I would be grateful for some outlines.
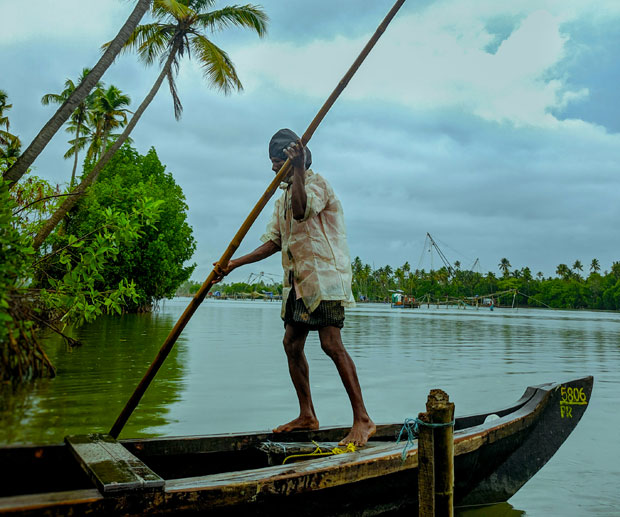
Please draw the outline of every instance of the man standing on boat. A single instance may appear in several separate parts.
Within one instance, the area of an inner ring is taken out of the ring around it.
[[[341,204],[326,179],[310,170],[311,154],[292,130],[282,129],[273,136],[269,145],[269,155],[272,162],[272,170],[277,173],[288,157],[291,162],[291,171],[282,186],[284,193],[276,202],[272,219],[261,239],[264,243],[249,254],[230,261],[225,269],[215,266],[221,273],[220,279],[237,267],[262,260],[281,250],[284,271],[282,317],[285,327],[284,344],[291,377],[300,405],[299,417],[274,429],[275,433],[303,429],[319,429],[319,424],[312,402],[309,380],[309,367],[303,350],[309,331],[318,331],[322,349],[334,362],[351,402],[353,413],[353,425],[350,432],[340,443],[347,444],[364,445],[376,429],[365,408],[354,363],[342,344],[341,332],[344,322],[344,307],[355,305],[351,290],[352,273]]]

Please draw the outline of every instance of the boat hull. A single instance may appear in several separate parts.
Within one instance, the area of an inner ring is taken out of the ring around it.
[[[354,452],[282,465],[282,460],[290,454],[312,450],[312,440],[333,446],[344,433],[344,427],[276,435],[269,433],[233,434],[201,437],[163,438],[120,441],[125,449],[165,479],[165,487],[152,490],[133,490],[106,496],[93,488],[87,476],[77,467],[65,445],[48,446],[6,447],[0,449],[0,464],[4,465],[0,496],[0,514],[39,515],[131,515],[196,513],[209,511],[209,515],[238,515],[243,512],[259,515],[373,515],[407,510],[415,515],[417,511],[417,443],[407,450],[395,440],[402,424],[380,425],[377,434],[369,445]],[[509,407],[455,419],[455,505],[480,505],[506,501],[528,481],[556,452],[582,417],[591,396],[593,378],[588,377],[564,383],[529,387],[521,398]],[[61,490],[70,481],[71,490]],[[485,423],[490,414],[498,417]]]

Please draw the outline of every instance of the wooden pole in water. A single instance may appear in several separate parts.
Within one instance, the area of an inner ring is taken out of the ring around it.
[[[195,295],[167,337],[154,360],[115,422],[110,431],[110,435],[116,439],[174,345],[182,331],[204,299],[218,276],[218,272],[214,268]],[[406,0],[397,0],[359,55],[333,91],[310,124],[301,138],[303,145],[307,144],[323,119],[349,82],[403,4]],[[221,267],[225,267],[260,213],[290,170],[290,162],[288,158],[241,226],[218,262]]]
[[[419,465],[418,476],[419,506],[419,517],[453,517],[454,465],[454,443],[453,434],[454,404],[449,401],[449,397],[443,390],[433,389],[429,394],[426,406],[427,412],[419,415],[418,419],[431,424],[446,424],[436,427],[431,427],[420,424],[418,443]]]

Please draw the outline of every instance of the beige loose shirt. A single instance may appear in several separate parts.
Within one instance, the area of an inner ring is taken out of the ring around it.
[[[321,301],[341,301],[343,306],[351,307],[355,304],[351,289],[352,272],[345,228],[342,206],[328,182],[322,176],[307,169],[305,176],[305,187],[307,198],[306,209],[303,219],[295,220],[293,216],[291,189],[289,185],[280,198],[276,200],[273,215],[265,234],[260,238],[264,242],[272,241],[282,249],[282,265],[284,270],[282,316],[284,317],[286,302],[291,289],[288,272],[292,271],[296,293],[303,301],[309,312],[315,311]]]

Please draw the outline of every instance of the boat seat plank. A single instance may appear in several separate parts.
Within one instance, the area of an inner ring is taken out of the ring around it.
[[[160,490],[164,488],[165,481],[112,437],[106,434],[94,433],[95,434],[67,436],[65,441],[83,469],[90,477],[102,494],[117,494],[122,492],[147,489],[152,490]]]

